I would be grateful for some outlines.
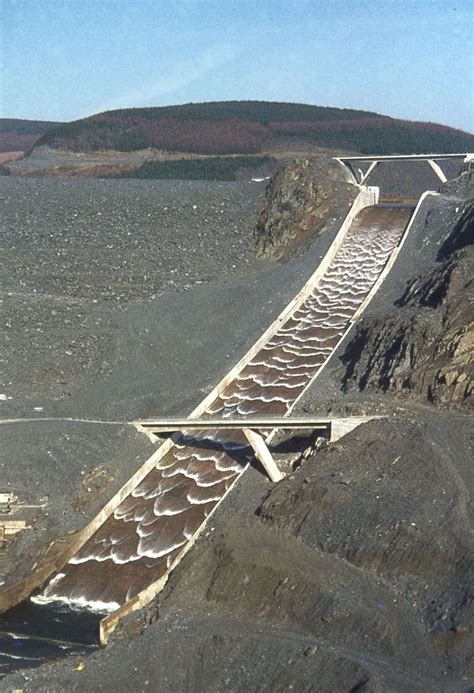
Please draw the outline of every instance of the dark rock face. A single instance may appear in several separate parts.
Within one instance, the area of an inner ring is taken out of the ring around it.
[[[467,246],[472,246],[474,242],[474,174],[471,181],[473,182],[471,200],[462,206],[460,216],[451,233],[441,247],[438,256],[438,260],[442,260],[448,257],[455,251]]]
[[[462,198],[469,198],[474,196],[474,161],[469,161],[464,163],[458,176],[444,183],[440,188],[441,193]]]
[[[306,245],[315,235],[323,232],[326,222],[333,216],[346,213],[358,191],[356,187],[347,182],[344,171],[338,163],[321,157],[317,159],[299,159],[279,170],[267,188],[266,197],[253,236],[253,241],[259,256],[280,259],[294,253],[296,248]]]
[[[438,252],[438,261],[433,268],[409,281],[405,293],[397,302],[395,309],[385,316],[362,320],[342,359],[346,367],[343,383],[346,392],[352,388],[388,391],[399,397],[412,398],[444,406],[473,409],[474,353],[474,246],[474,199],[462,204],[458,211],[457,221]]]

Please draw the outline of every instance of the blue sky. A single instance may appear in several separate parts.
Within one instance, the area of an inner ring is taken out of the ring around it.
[[[474,51],[472,33],[474,22],[474,0],[49,0],[0,0],[1,24],[0,116],[6,117],[70,120],[113,108],[231,99],[257,99],[300,102],[365,109],[403,118],[434,121],[474,131]]]

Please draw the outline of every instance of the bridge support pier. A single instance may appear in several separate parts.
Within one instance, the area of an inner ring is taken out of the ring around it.
[[[283,479],[284,475],[280,471],[277,466],[262,436],[254,430],[247,428],[243,428],[242,430],[253,449],[258,460],[260,461],[272,482],[277,482]]]
[[[372,161],[365,174],[363,174],[359,183],[361,185],[363,185],[368,178],[376,167],[378,165],[379,161],[375,160],[376,161]]]
[[[428,159],[427,161],[437,176],[443,183],[447,181],[447,179],[438,163],[437,163],[432,159]]]

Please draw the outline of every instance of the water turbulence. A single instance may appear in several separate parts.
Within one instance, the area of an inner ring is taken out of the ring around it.
[[[57,659],[71,655],[79,655],[98,647],[98,616],[86,610],[77,611],[60,604],[54,605],[38,605],[28,600],[0,615],[0,675],[22,668],[38,666],[48,660]]]
[[[35,602],[62,602],[73,607],[85,607],[105,612],[115,610],[166,574],[222,498],[242,473],[252,456],[246,440],[240,431],[203,430],[198,433],[184,434],[58,574],[49,583]],[[286,415],[329,357],[347,329],[352,318],[372,288],[402,236],[413,211],[413,206],[395,205],[376,205],[362,209],[354,220],[327,269],[304,301],[290,315],[208,408],[204,416],[243,417],[260,414],[280,416]]]

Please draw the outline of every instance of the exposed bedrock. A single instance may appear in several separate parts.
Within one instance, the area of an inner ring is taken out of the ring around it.
[[[463,163],[459,175],[451,180],[449,180],[440,187],[440,192],[452,196],[468,199],[474,197],[474,162],[473,160]]]
[[[474,199],[460,203],[455,224],[439,249],[436,263],[428,271],[409,280],[405,291],[388,314],[362,319],[342,358],[346,368],[343,382],[344,389],[375,390],[389,391],[398,397],[413,398],[443,406],[468,409],[473,408],[474,352]],[[426,224],[428,233],[431,221],[428,213]]]
[[[357,188],[348,182],[343,168],[331,159],[322,157],[315,159],[304,158],[296,160],[284,167],[274,176],[267,189],[266,195],[253,236],[253,241],[259,256],[280,259],[295,253],[297,248],[304,247],[318,234],[323,232],[326,223],[331,217],[345,215],[357,194]]]

